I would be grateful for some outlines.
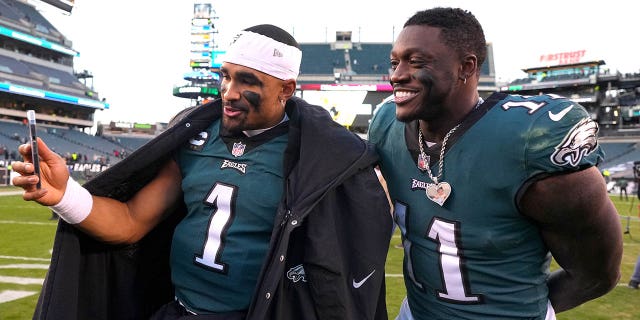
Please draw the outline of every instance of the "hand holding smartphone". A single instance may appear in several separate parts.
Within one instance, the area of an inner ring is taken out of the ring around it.
[[[41,188],[40,175],[40,167],[39,162],[37,138],[36,127],[36,119],[34,110],[27,110],[27,116],[29,131],[29,138],[31,146],[31,150],[32,162],[34,166],[34,174],[38,176],[39,180],[36,186],[38,190]]]

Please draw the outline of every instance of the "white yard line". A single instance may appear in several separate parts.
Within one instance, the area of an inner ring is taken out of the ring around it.
[[[24,193],[24,191],[20,190],[11,190],[9,191],[0,191],[0,196],[7,196],[16,195],[20,195]]]
[[[57,225],[57,221],[47,222],[38,222],[20,221],[4,220],[0,220],[0,224],[14,224],[33,225],[53,225],[51,226]]]
[[[45,270],[49,268],[49,264],[9,264],[7,265],[0,265],[0,269],[45,269]]]
[[[0,304],[33,295],[38,293],[39,292],[33,291],[26,291],[10,290],[6,290],[4,291],[0,291]]]
[[[12,276],[0,276],[0,283],[8,283],[13,284],[28,285],[35,284],[42,285],[44,281],[44,279],[36,278],[16,277]]]
[[[12,256],[0,255],[0,259],[22,260],[29,261],[42,261],[49,262],[50,260],[50,258],[38,258],[28,257],[16,256]]]

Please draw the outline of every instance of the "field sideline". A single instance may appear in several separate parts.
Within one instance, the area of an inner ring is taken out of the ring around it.
[[[31,319],[41,286],[45,276],[51,254],[50,252],[57,222],[48,220],[51,214],[49,210],[31,202],[24,202],[19,195],[5,195],[17,189],[0,187],[0,320],[16,320]],[[624,255],[621,267],[622,277],[617,287],[610,293],[567,312],[558,315],[558,320],[640,319],[640,309],[636,306],[640,298],[640,290],[628,289],[627,284],[637,258],[640,253],[640,220],[638,216],[638,200],[630,196],[628,201],[621,201],[617,195],[611,195],[621,217],[622,231],[629,231],[624,235]],[[402,276],[402,250],[395,247],[400,243],[400,236],[396,232],[390,244],[386,270],[388,311],[390,319],[395,318],[401,301],[405,294]]]

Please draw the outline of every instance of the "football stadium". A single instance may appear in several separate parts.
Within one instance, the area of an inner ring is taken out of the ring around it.
[[[111,107],[101,96],[99,88],[94,88],[92,70],[76,70],[73,59],[79,55],[70,41],[33,4],[20,0],[0,0],[0,319],[24,319],[31,318],[51,257],[51,250],[57,222],[48,209],[22,199],[20,189],[11,186],[11,162],[21,159],[16,149],[29,140],[26,110],[34,110],[37,121],[37,133],[51,149],[66,159],[69,171],[76,180],[86,182],[128,156],[167,128],[167,122],[150,123],[113,120],[106,122],[95,121],[95,114]],[[626,287],[640,251],[640,202],[636,194],[640,177],[640,73],[622,73],[609,69],[603,57],[594,57],[584,50],[560,52],[540,52],[539,64],[521,69],[527,75],[507,83],[499,83],[496,78],[492,43],[487,43],[488,56],[481,69],[479,92],[484,99],[496,91],[524,95],[554,94],[566,97],[584,106],[599,126],[599,141],[606,154],[605,161],[599,165],[611,197],[618,210],[624,238],[624,255],[621,266],[622,276],[617,287],[607,295],[558,315],[558,319],[640,319],[640,310],[636,307],[640,292]],[[311,103],[324,107],[339,124],[364,137],[376,106],[392,93],[388,56],[393,43],[355,41],[351,30],[343,30],[324,42],[300,43],[303,55],[296,95]],[[226,50],[215,41],[218,31],[213,4],[204,1],[195,4],[193,19],[184,23],[191,25],[191,55],[183,57],[192,71],[175,77],[184,79],[184,84],[173,87],[173,96],[188,100],[190,105],[195,106],[220,97],[220,58]],[[405,293],[402,271],[403,256],[398,231],[389,246],[386,274],[387,305],[390,318],[394,318]],[[43,4],[71,14],[74,4],[72,0],[42,0]]]

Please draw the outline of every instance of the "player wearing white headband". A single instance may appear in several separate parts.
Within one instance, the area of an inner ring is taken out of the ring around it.
[[[377,156],[369,144],[334,122],[327,111],[294,96],[301,57],[297,42],[286,31],[271,25],[259,25],[245,30],[236,37],[222,66],[221,99],[182,112],[173,120],[170,128],[123,160],[82,186],[70,179],[64,160],[40,143],[42,189],[36,189],[37,176],[33,175],[29,145],[20,146],[20,152],[26,160],[13,166],[21,175],[12,181],[25,190],[24,198],[52,207],[62,218],[56,236],[52,261],[34,318],[79,319],[184,319],[198,313],[197,319],[386,319],[384,283],[384,266],[392,225],[387,199],[374,170]]]

